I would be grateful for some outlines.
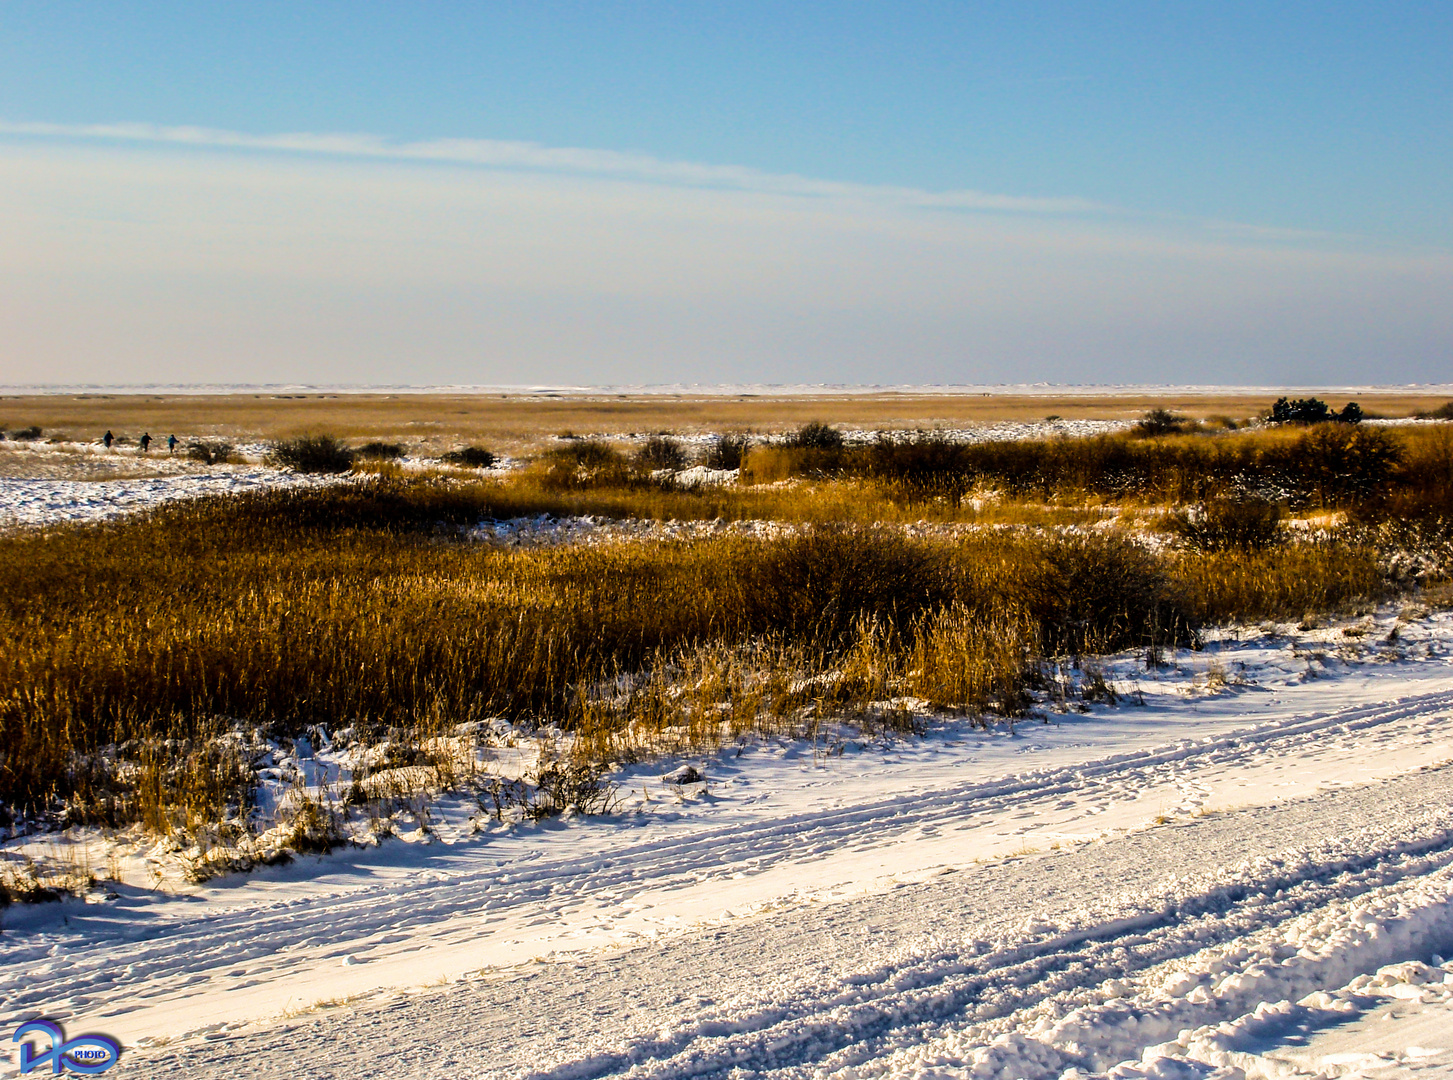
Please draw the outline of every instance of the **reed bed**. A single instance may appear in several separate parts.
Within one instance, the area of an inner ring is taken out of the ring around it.
[[[869,723],[906,723],[892,702],[913,698],[977,714],[1022,712],[1043,657],[1194,641],[1198,624],[1231,618],[1292,617],[1381,596],[1388,586],[1372,546],[1333,540],[1282,544],[1260,551],[1156,552],[1118,532],[993,529],[916,540],[890,525],[826,523],[768,540],[723,536],[690,542],[575,544],[524,550],[469,541],[461,530],[485,517],[528,515],[558,499],[681,497],[669,491],[549,491],[537,484],[374,481],[178,504],[125,522],[0,536],[0,801],[8,813],[173,828],[246,812],[249,748],[261,732],[293,736],[321,724],[422,761],[430,744],[462,723],[496,717],[572,731],[576,755],[592,766],[672,745],[704,745],[748,731],[803,730],[831,715],[854,715]]]

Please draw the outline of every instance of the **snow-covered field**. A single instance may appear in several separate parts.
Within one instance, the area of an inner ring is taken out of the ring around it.
[[[1250,627],[1155,670],[1128,654],[1105,666],[1120,703],[1044,709],[1042,718],[987,730],[939,717],[923,738],[862,738],[842,729],[815,742],[746,741],[705,757],[620,767],[618,812],[606,817],[497,823],[472,799],[445,796],[383,843],[188,887],[167,873],[162,849],[119,850],[114,861],[125,883],[78,901],[6,911],[0,943],[0,991],[10,1023],[39,1014],[128,1044],[117,1076],[672,1076],[734,1074],[1010,1077],[1268,1075],[1453,1075],[1453,893],[1453,616],[1394,610],[1320,629]],[[669,784],[662,774],[689,762],[707,783]],[[482,748],[502,769],[527,743]],[[41,840],[58,859],[77,836]]]
[[[33,443],[0,441],[0,528],[101,520],[143,510],[173,500],[278,487],[340,482],[338,477],[300,475],[261,464],[268,448],[262,444],[243,444],[234,448],[245,464],[207,466],[157,450],[143,457],[133,447],[106,453],[97,443]],[[965,442],[1014,439],[1046,435],[1080,436],[1125,429],[1127,422],[1075,420],[995,423],[941,431],[943,437]],[[735,482],[736,470],[716,470],[697,465],[675,474],[675,481],[684,487]],[[677,440],[688,449],[700,450],[718,438],[715,434],[683,435]],[[868,442],[879,437],[877,430],[851,430],[843,432],[848,442]],[[438,459],[406,458],[399,463],[406,469],[438,467]],[[603,435],[624,447],[645,441],[649,435]],[[499,475],[522,464],[517,460],[504,457],[490,473]]]

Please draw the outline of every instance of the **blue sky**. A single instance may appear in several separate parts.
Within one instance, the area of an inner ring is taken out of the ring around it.
[[[7,4],[0,5],[0,237],[0,313],[14,330],[0,345],[0,380],[171,379],[528,382],[711,381],[1442,381],[1453,357],[1453,4],[363,4]]]

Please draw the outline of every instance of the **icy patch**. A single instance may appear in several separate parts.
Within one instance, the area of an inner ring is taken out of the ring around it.
[[[141,512],[178,500],[285,488],[312,487],[345,482],[347,478],[298,474],[259,467],[244,467],[226,471],[216,470],[207,473],[125,480],[87,481],[0,478],[0,527],[15,525],[29,526],[104,520]]]

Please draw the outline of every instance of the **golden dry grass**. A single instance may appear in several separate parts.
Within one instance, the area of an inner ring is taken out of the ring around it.
[[[1396,588],[1376,549],[1448,544],[1448,493],[1453,487],[1453,425],[1387,430],[1328,427],[1142,438],[1043,439],[965,447],[939,443],[754,451],[744,472],[778,483],[678,490],[609,447],[567,442],[503,481],[456,470],[418,477],[375,462],[367,478],[339,487],[180,503],[125,522],[0,534],[0,809],[185,829],[244,808],[251,779],[242,745],[261,730],[290,735],[320,723],[389,744],[397,765],[432,767],[426,747],[453,724],[498,715],[570,729],[584,768],[668,747],[701,746],[748,731],[804,731],[831,715],[904,723],[883,701],[919,697],[943,708],[1014,713],[1024,707],[1044,657],[1193,640],[1195,625],[1233,619],[1294,618],[1376,600]],[[1259,549],[1153,550],[1118,531],[1082,526],[1150,519],[1243,482],[1283,485],[1298,505],[1347,508],[1352,525]],[[666,519],[765,519],[807,525],[766,541],[729,536],[650,544],[618,542],[514,550],[466,540],[461,531],[483,520],[544,514]]]
[[[950,709],[1017,711],[1041,654],[1093,652],[1187,638],[1194,620],[1291,614],[1376,596],[1383,587],[1372,551],[1340,544],[1290,545],[1250,557],[1154,553],[1120,535],[991,530],[913,540],[895,527],[833,525],[762,541],[731,537],[653,544],[614,543],[517,550],[460,540],[456,526],[529,504],[507,485],[372,481],[340,488],[262,494],[181,504],[124,522],[0,537],[0,801],[28,813],[67,807],[74,817],[185,827],[244,803],[248,779],[232,729],[294,733],[321,722],[414,754],[451,725],[496,715],[562,726],[581,735],[580,750],[596,763],[673,744],[702,745],[747,730],[795,730],[826,715],[866,714],[874,701],[913,695]]]

